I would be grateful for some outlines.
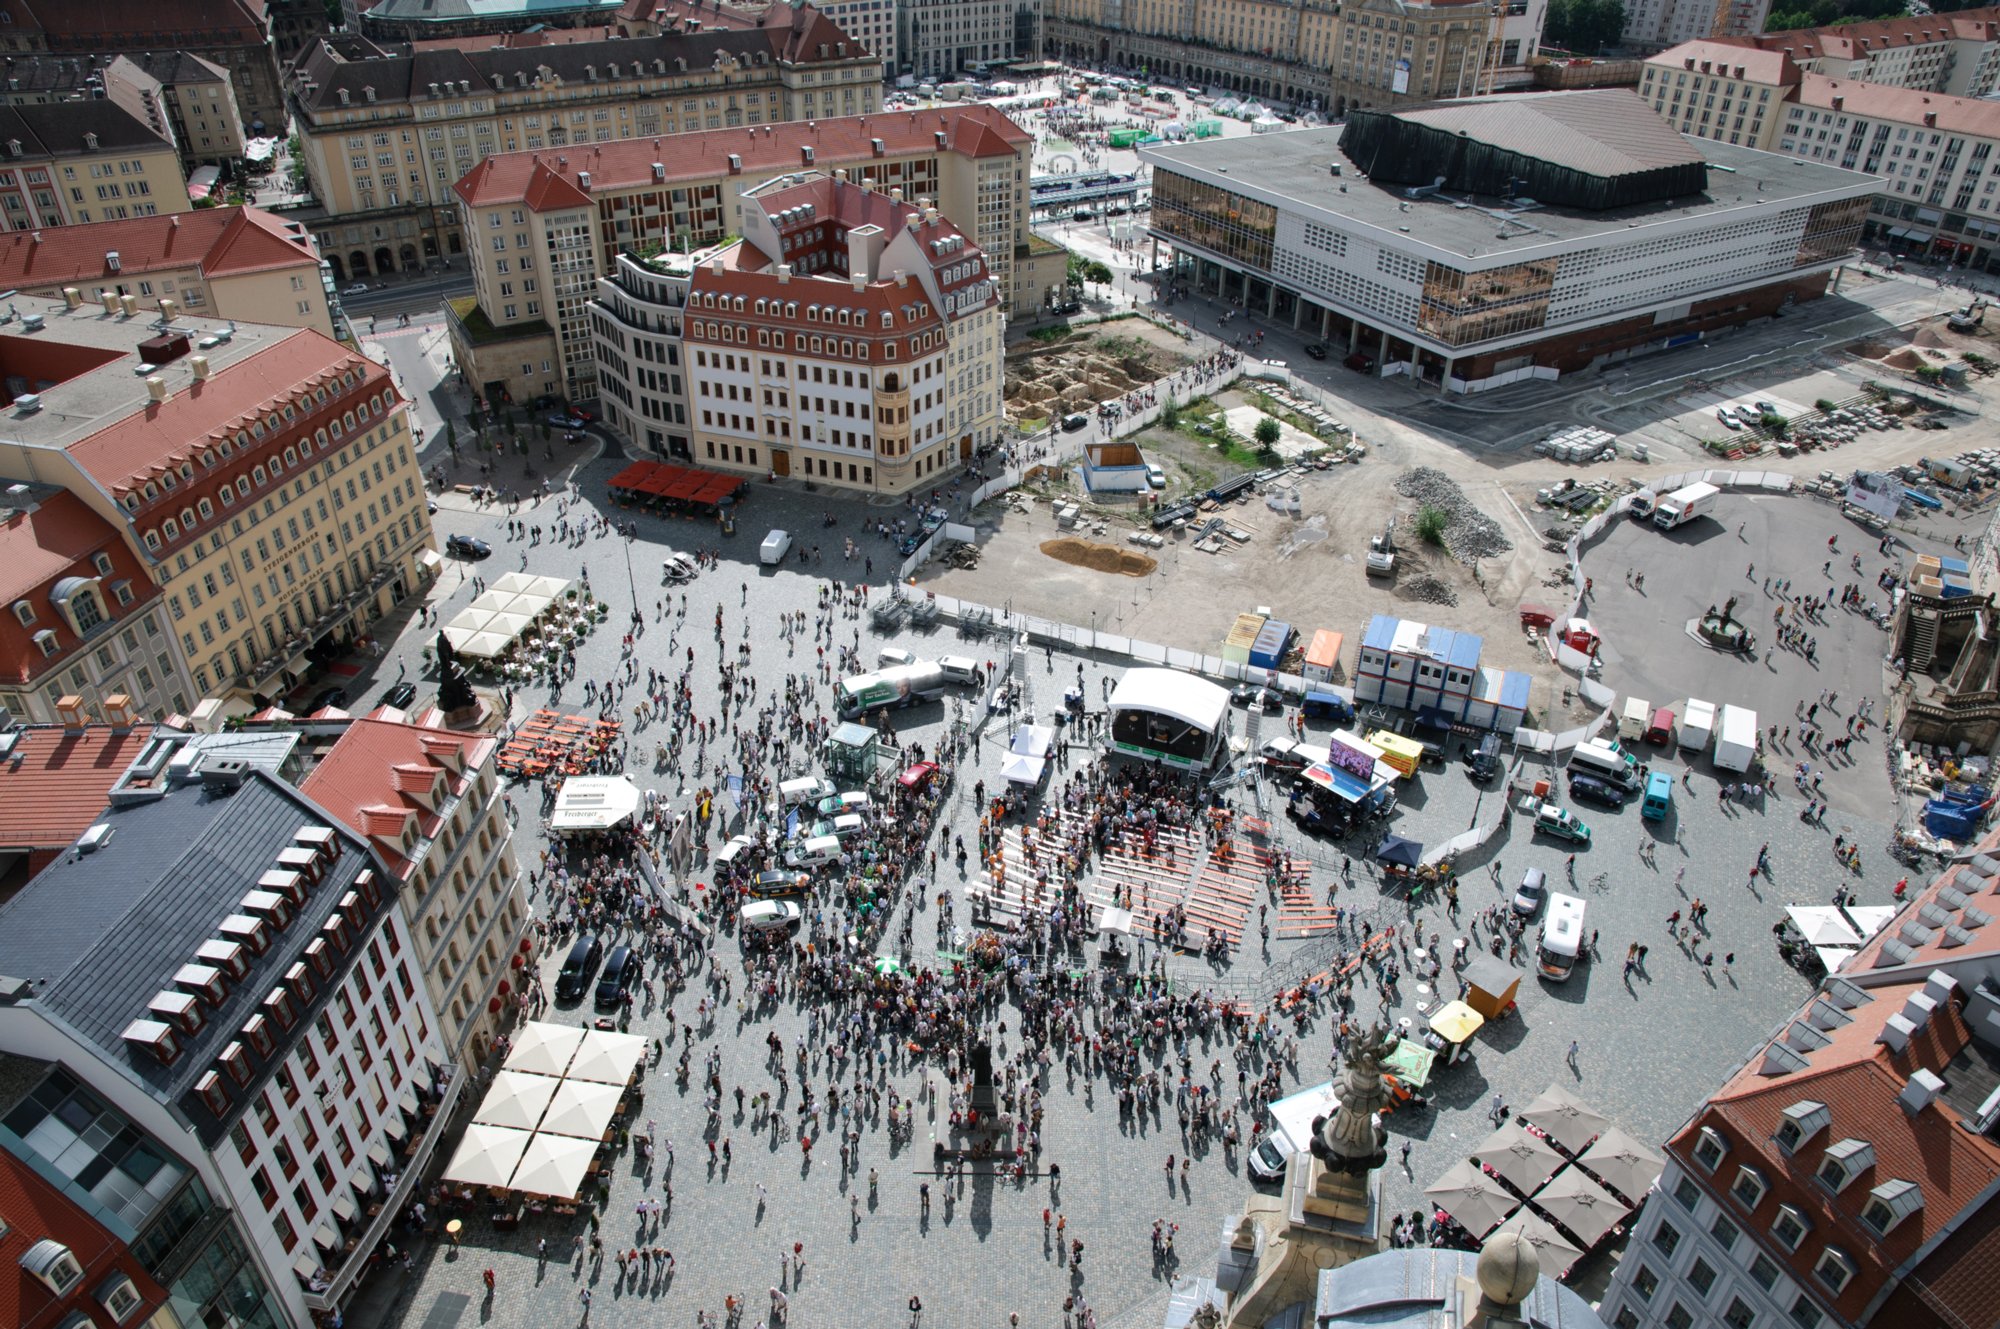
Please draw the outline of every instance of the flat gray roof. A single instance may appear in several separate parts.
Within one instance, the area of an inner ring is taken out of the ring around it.
[[[1497,199],[1457,195],[1443,194],[1416,200],[1406,199],[1403,186],[1377,186],[1339,149],[1340,125],[1140,149],[1142,158],[1157,168],[1177,172],[1307,216],[1320,212],[1331,225],[1343,220],[1387,232],[1391,244],[1402,231],[1414,246],[1429,246],[1464,258],[1484,260],[1556,246],[1575,248],[1578,242],[1650,224],[1874,193],[1878,185],[1874,176],[1697,138],[1686,140],[1710,166],[1706,193],[1650,205],[1597,212],[1552,208],[1513,209]]]

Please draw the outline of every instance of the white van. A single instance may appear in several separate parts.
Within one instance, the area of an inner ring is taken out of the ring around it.
[[[1553,982],[1566,982],[1585,951],[1585,903],[1581,898],[1553,892],[1550,897],[1537,959],[1540,976]]]
[[[777,529],[772,529],[760,544],[760,561],[764,566],[780,565],[791,547],[791,538],[787,532]]]
[[[1621,740],[1635,742],[1642,739],[1650,723],[1653,709],[1650,702],[1637,696],[1630,696],[1624,701],[1619,720],[1618,735]]]
[[[794,869],[810,869],[839,860],[842,852],[842,842],[836,835],[823,835],[792,843],[786,848],[785,863]]]
[[[946,680],[956,684],[977,685],[982,677],[982,669],[978,662],[967,657],[945,656],[936,662]]]
[[[1615,745],[1597,739],[1580,745],[1573,753],[1569,765],[1571,772],[1580,770],[1602,777],[1630,790],[1636,790],[1639,782],[1636,759]]]
[[[778,787],[778,801],[781,811],[804,804],[816,804],[822,799],[839,792],[831,781],[822,776],[808,776],[782,782]]]

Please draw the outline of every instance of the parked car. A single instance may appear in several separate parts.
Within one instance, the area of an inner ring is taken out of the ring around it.
[[[746,894],[752,898],[765,899],[807,894],[811,887],[811,876],[806,873],[776,869],[768,869],[758,873],[744,888]]]
[[[1715,414],[1720,423],[1732,431],[1741,431],[1742,423],[1726,408],[1717,408]]]
[[[398,709],[407,709],[416,696],[416,686],[412,683],[405,681],[395,685],[386,692],[381,701],[382,705]]]
[[[354,296],[367,293],[370,288],[366,282],[355,282],[343,289],[343,295]]]
[[[1586,774],[1575,774],[1570,779],[1569,790],[1573,800],[1593,803],[1614,809],[1621,809],[1631,795],[1622,787]]]
[[[739,912],[739,922],[746,932],[758,933],[794,929],[801,923],[803,912],[800,903],[790,899],[767,898],[756,900],[743,906]]]
[[[1061,423],[1062,430],[1066,432],[1075,432],[1086,428],[1091,423],[1088,415],[1081,413],[1073,413],[1064,417]]]
[[[912,764],[901,772],[897,777],[899,786],[908,791],[916,793],[926,789],[937,775],[939,768],[936,762],[928,761],[921,761]]]
[[[730,838],[711,858],[710,865],[712,869],[719,870],[727,867],[755,848],[755,841],[749,836],[740,834]]]
[[[348,701],[348,694],[343,687],[331,686],[320,690],[307,705],[306,713],[310,714],[326,708],[344,708]]]
[[[884,669],[916,663],[916,656],[907,649],[894,646],[884,646],[877,651],[877,666]]]
[[[471,560],[483,559],[491,555],[492,549],[485,541],[464,535],[455,534],[448,537],[446,543],[446,550],[448,554]]]
[[[1513,898],[1512,907],[1515,913],[1524,917],[1532,916],[1540,907],[1546,894],[1546,874],[1541,868],[1528,868]]]
[[[558,975],[555,985],[555,994],[558,1001],[573,1001],[580,1000],[602,957],[602,940],[594,934],[576,939]]]
[[[572,414],[558,413],[548,417],[548,423],[554,427],[573,430],[583,428],[587,422],[582,416]]]
[[[1360,352],[1356,352],[1346,356],[1342,363],[1349,369],[1364,373],[1371,373],[1375,367],[1374,358]]]
[[[1545,802],[1540,805],[1535,816],[1534,829],[1536,833],[1545,834],[1574,843],[1589,845],[1591,838],[1590,829],[1570,811]]]
[[[1314,343],[1308,345],[1304,348],[1305,352],[1309,357],[1319,361],[1325,360],[1328,355],[1328,348],[1322,343]]]
[[[630,946],[622,944],[613,948],[607,958],[595,992],[594,1005],[597,1010],[603,1012],[615,1011],[622,1005],[626,994],[636,981],[641,966]]]
[[[1155,463],[1147,463],[1146,468],[1149,487],[1156,489],[1165,489],[1167,482],[1167,477],[1163,468]]]
[[[845,814],[866,812],[871,806],[870,796],[864,791],[852,791],[827,796],[819,801],[815,810],[823,817],[834,817]]]

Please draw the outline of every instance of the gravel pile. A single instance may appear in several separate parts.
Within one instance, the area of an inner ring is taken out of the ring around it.
[[[1459,602],[1454,589],[1448,584],[1430,574],[1420,574],[1415,576],[1397,579],[1396,593],[1403,598],[1426,603],[1455,607]]]
[[[1405,472],[1395,483],[1397,493],[1415,500],[1421,505],[1435,507],[1445,512],[1450,519],[1444,535],[1445,548],[1461,563],[1496,556],[1512,549],[1513,545],[1494,520],[1482,512],[1468,499],[1455,481],[1436,468],[1418,467]]]

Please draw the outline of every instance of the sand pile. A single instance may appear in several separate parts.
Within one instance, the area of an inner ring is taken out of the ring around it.
[[[1883,358],[1882,363],[1888,367],[1903,370],[1913,370],[1924,363],[1919,355],[1907,348],[1896,351]]]
[[[1041,553],[1071,565],[1098,571],[1136,577],[1144,576],[1155,570],[1157,563],[1153,558],[1108,545],[1072,538],[1060,538],[1044,542],[1039,546]]]

